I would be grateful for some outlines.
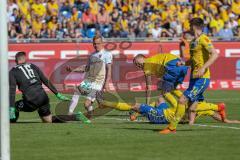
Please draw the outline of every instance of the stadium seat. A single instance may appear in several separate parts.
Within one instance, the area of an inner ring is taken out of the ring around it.
[[[86,34],[88,38],[93,38],[95,36],[96,30],[95,28],[91,28],[87,30]]]

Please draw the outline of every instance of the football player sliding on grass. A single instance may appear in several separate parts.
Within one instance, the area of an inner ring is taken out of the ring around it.
[[[127,111],[132,110],[148,118],[148,119],[151,123],[158,124],[169,124],[170,120],[175,117],[174,116],[176,112],[176,107],[170,106],[166,103],[163,97],[159,97],[159,104],[155,107],[150,105],[137,103],[135,104],[130,104],[118,102],[113,102],[102,100],[101,98],[97,98],[98,104],[101,106],[98,106],[102,108],[106,107],[116,109],[122,111]],[[216,120],[219,121],[226,123],[239,123],[240,125],[240,121],[236,120],[230,120],[226,118],[225,108],[225,104],[223,103],[219,103],[218,105],[211,103],[202,102],[198,102],[196,109],[191,112],[196,112],[196,114],[197,118],[204,115],[210,116]],[[177,103],[177,100],[175,99],[176,102],[171,102],[173,103]]]
[[[182,83],[187,73],[188,69],[188,67],[182,64],[182,60],[178,57],[172,54],[168,53],[160,53],[150,57],[145,57],[144,55],[140,54],[136,55],[133,60],[133,62],[137,68],[142,70],[144,73],[146,81],[146,104],[149,104],[151,95],[151,89],[150,91],[151,86],[152,78],[153,77],[160,79],[161,79],[157,84],[159,92],[159,97],[164,97],[168,102],[172,100],[173,99],[174,101],[174,97],[172,94],[179,96],[183,94],[180,91],[175,89],[177,85]],[[135,116],[139,114],[134,112]],[[183,57],[185,56],[180,56]]]

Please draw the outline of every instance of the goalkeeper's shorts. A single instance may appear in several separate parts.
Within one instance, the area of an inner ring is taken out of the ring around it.
[[[39,89],[31,96],[23,96],[23,99],[16,102],[15,105],[17,111],[29,112],[33,112],[37,110],[40,117],[42,117],[49,116],[51,113],[50,108],[49,99],[45,91],[43,90],[39,90]]]

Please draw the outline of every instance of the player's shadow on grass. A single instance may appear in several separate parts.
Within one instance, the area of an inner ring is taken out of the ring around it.
[[[130,116],[128,114],[124,115],[115,114],[111,114],[109,115],[105,115],[103,116],[110,117],[114,117],[112,118],[116,117],[114,118],[118,117],[116,118],[120,117],[118,118],[124,118],[122,117],[126,118]]]
[[[149,131],[158,132],[162,130],[163,128],[164,130],[164,127],[158,128],[160,129],[152,128],[132,128],[134,127],[128,128],[124,127],[122,128],[113,128],[115,129],[126,130],[141,131],[139,130],[145,131]],[[178,129],[177,132],[192,132],[197,131],[197,132],[201,131],[199,132],[204,131],[205,132],[206,131],[210,131],[213,129],[203,129],[199,130],[189,129]]]
[[[23,121],[20,121],[16,123],[11,123],[12,125],[19,124],[34,124],[39,123],[39,124],[43,122],[38,121],[40,122],[32,121],[25,121],[27,122]]]

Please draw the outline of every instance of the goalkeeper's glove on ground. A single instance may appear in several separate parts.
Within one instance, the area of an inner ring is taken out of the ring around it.
[[[9,110],[9,116],[10,120],[12,120],[16,119],[16,113],[15,115],[16,111],[16,108],[14,107],[10,107]]]

